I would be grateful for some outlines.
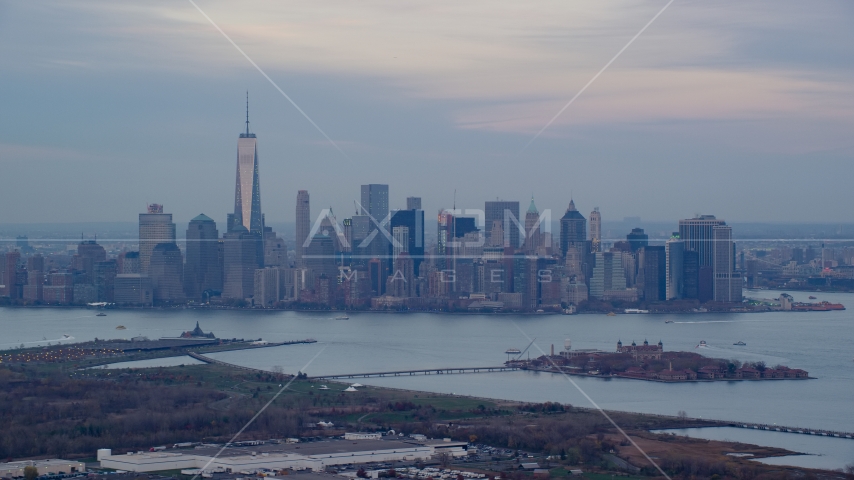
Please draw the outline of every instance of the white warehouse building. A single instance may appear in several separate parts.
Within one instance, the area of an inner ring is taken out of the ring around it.
[[[113,456],[107,449],[98,451],[102,468],[139,472],[186,469],[205,469],[205,471],[252,472],[262,469],[278,470],[287,469],[321,471],[330,466],[361,463],[428,460],[438,450],[455,451],[456,455],[465,454],[466,442],[435,441],[426,443],[401,440],[354,439],[292,444],[273,444],[244,447],[230,447],[219,453],[220,447],[206,446],[193,449],[151,452],[140,452]]]

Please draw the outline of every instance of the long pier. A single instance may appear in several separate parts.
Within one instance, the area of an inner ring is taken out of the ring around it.
[[[195,352],[188,352],[187,355],[195,359],[208,364],[213,364],[233,368],[255,373],[274,374],[276,373],[265,370],[242,366],[217,360]],[[281,374],[287,377],[293,377],[293,374]]]
[[[718,422],[724,425],[732,427],[756,430],[773,431],[787,433],[792,433],[828,437],[854,439],[854,433],[850,432],[835,431],[818,429],[804,428],[786,427],[782,426],[753,423],[733,422]]]
[[[309,377],[315,379],[347,379],[377,377],[406,376],[427,375],[455,374],[472,373],[482,373],[499,372],[519,370],[519,367],[509,366],[489,366],[485,367],[461,367],[406,370],[378,372],[326,375]]]

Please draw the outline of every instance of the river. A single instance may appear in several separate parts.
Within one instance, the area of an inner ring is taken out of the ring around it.
[[[576,384],[604,409],[673,415],[684,410],[689,416],[854,432],[851,403],[854,393],[851,310],[824,312],[776,312],[756,314],[593,315],[450,315],[442,314],[350,313],[350,320],[335,320],[336,313],[220,310],[108,310],[106,317],[95,317],[95,311],[82,309],[38,308],[0,308],[0,350],[24,343],[30,347],[69,335],[77,342],[96,338],[115,338],[176,336],[196,324],[222,338],[262,338],[271,342],[315,337],[319,343],[216,353],[210,356],[224,361],[264,369],[279,365],[287,372],[303,371],[316,375],[443,367],[496,366],[506,361],[506,348],[526,348],[528,334],[543,351],[562,349],[565,338],[571,338],[573,348],[595,348],[613,351],[617,341],[663,343],[665,350],[696,351],[709,356],[786,365],[807,370],[815,380],[701,382],[697,383],[662,383],[623,379],[574,378]],[[500,373],[358,379],[359,383],[428,391],[524,401],[554,401],[581,406],[591,405],[562,375],[516,371]],[[819,300],[837,301],[854,309],[854,294],[818,293]],[[750,296],[776,297],[777,292],[763,291]],[[794,293],[796,300],[806,300],[808,293]],[[704,339],[709,347],[695,348]],[[541,354],[532,346],[531,357]],[[322,351],[309,366],[305,363]],[[743,340],[747,346],[732,345]]]

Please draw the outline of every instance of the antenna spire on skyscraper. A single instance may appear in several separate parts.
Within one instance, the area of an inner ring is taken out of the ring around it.
[[[247,89],[246,96],[246,134],[249,135],[249,104],[248,95],[248,91]]]

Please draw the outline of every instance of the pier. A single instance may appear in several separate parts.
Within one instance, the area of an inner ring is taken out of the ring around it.
[[[750,423],[719,422],[723,425],[732,427],[756,430],[774,431],[778,432],[789,433],[838,438],[854,439],[854,433],[850,432],[833,431],[827,430],[804,428],[798,428],[773,425]]]
[[[316,379],[324,379],[328,380],[337,379],[347,379],[377,377],[407,376],[426,375],[458,374],[471,373],[481,373],[500,372],[518,370],[520,368],[513,366],[493,366],[489,367],[465,367],[443,368],[393,371],[344,374],[315,376],[309,378]]]
[[[273,372],[255,368],[247,367],[217,360],[195,352],[188,352],[187,355],[195,359],[208,364],[212,364],[243,370],[253,373],[276,374]],[[280,374],[286,377],[294,377],[290,374]]]

